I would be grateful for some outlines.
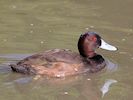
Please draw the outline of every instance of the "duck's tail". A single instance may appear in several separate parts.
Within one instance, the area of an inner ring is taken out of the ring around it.
[[[12,64],[10,64],[10,66],[12,70],[12,71],[25,74],[34,74],[34,70],[32,69],[30,68],[32,67],[20,65]]]

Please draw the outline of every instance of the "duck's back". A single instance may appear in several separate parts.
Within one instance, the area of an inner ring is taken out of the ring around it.
[[[83,59],[78,53],[74,52],[70,51],[72,50],[64,49],[52,49],[54,50],[50,50],[40,53],[30,56],[22,60],[17,63],[19,65],[27,64],[28,65],[42,65],[46,64],[47,65],[48,63],[57,62],[61,62],[73,64],[77,63],[77,64],[82,62],[83,60]]]
[[[22,60],[15,64],[12,64],[10,65],[13,71],[27,74],[45,74],[56,73],[54,74],[58,73],[63,72],[63,73],[72,74],[74,70],[74,75],[75,73],[74,69],[75,70],[80,68],[80,67],[83,63],[83,59],[78,53],[74,52],[70,51],[72,50],[62,49],[52,49],[54,50],[50,50],[40,53],[30,56]],[[47,72],[44,72],[45,71]]]

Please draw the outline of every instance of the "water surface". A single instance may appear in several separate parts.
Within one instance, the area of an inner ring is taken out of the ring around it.
[[[1,0],[0,3],[0,99],[3,100],[43,100],[132,100],[133,96],[133,70],[133,50],[132,46],[133,30],[133,12],[132,14],[133,5],[132,7],[133,1],[131,0],[109,0],[46,0]],[[8,65],[9,64],[17,61],[36,52],[42,52],[40,51],[56,48],[67,48],[77,52],[77,42],[79,35],[88,30],[95,31],[99,33],[105,40],[118,47],[120,49],[116,52],[110,52],[103,50],[98,50],[98,53],[102,54],[106,59],[110,61],[110,65],[109,70],[99,72],[99,73],[88,75],[88,74],[71,77],[68,78],[58,79],[41,78],[37,80],[35,80],[34,76],[28,76],[15,73],[12,73]],[[106,84],[107,80],[115,80],[118,82],[107,86],[109,87],[109,91],[102,97],[101,88]]]

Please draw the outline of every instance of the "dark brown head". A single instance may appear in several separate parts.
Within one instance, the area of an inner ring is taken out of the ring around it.
[[[102,39],[101,38],[96,32],[87,32],[83,34],[81,34],[81,35],[78,42],[78,49],[81,56],[85,57],[89,57],[90,58],[96,55],[95,50],[100,47],[101,48],[108,50],[114,51],[118,49],[117,48],[108,44]]]

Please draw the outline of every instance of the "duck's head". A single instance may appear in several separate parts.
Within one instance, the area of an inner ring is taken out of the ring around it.
[[[101,48],[106,50],[115,51],[117,50],[117,48],[107,43],[95,32],[87,32],[83,34],[81,34],[81,35],[78,42],[78,49],[81,56],[85,57],[89,57],[90,58],[96,55],[95,51],[97,48]]]

